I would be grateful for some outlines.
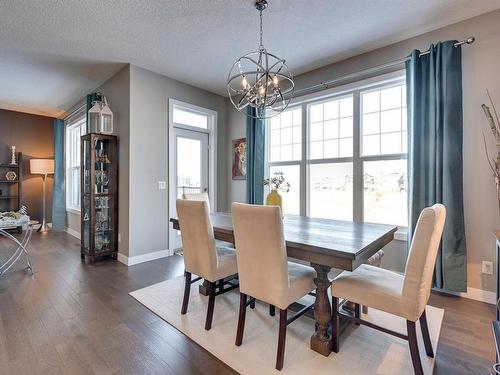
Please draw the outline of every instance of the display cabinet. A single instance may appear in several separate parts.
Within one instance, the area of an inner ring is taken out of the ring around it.
[[[15,164],[9,163],[0,163],[0,212],[15,211],[19,211],[22,206],[22,193],[23,171],[23,160],[22,153],[18,152],[16,155],[17,160]],[[22,233],[22,227],[17,227],[18,232]]]
[[[112,135],[106,135],[94,133],[89,133],[81,137],[81,256],[83,260],[87,255],[93,263],[98,257],[111,256],[117,260],[118,244],[118,160],[117,137]]]

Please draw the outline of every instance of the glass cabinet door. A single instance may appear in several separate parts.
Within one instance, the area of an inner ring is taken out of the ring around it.
[[[115,154],[114,145],[110,139],[99,139],[97,136],[94,140],[94,161],[95,165],[94,172],[94,194],[108,194],[112,192],[115,184],[112,166],[114,154]]]
[[[81,137],[82,182],[81,225],[82,236],[81,243],[83,260],[86,256],[90,256],[92,261],[99,256],[112,255],[116,261],[118,247],[117,243],[118,227],[118,209],[117,192],[118,184],[117,177],[118,173],[117,162],[117,140],[115,136],[90,133]]]
[[[114,231],[116,230],[114,219],[115,200],[113,194],[116,181],[114,181],[115,177],[114,170],[112,167],[113,159],[115,155],[114,144],[110,139],[104,138],[100,138],[97,136],[94,140],[94,174],[93,179],[94,197],[93,201],[94,209],[94,248],[96,253],[103,252],[114,251]]]

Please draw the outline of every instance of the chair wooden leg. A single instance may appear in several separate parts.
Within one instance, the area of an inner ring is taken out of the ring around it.
[[[209,301],[207,311],[205,326],[205,330],[210,330],[211,328],[213,316],[215,300],[216,285],[213,281],[208,283],[209,293]]]
[[[246,315],[247,295],[242,293],[240,293],[240,302],[239,315],[238,322],[236,339],[235,344],[236,346],[240,346],[242,344],[242,340],[244,331],[245,319]]]
[[[425,348],[427,356],[433,358],[434,358],[434,355],[432,345],[430,339],[428,327],[425,309],[419,319],[423,338]]]
[[[338,302],[338,298],[333,296],[332,297],[332,351],[338,354],[339,350],[339,323]]]
[[[411,355],[415,375],[423,375],[423,370],[422,365],[420,360],[416,330],[415,322],[407,320],[407,328],[409,347]]]
[[[279,335],[278,340],[278,344],[276,364],[276,369],[279,370],[283,369],[284,361],[285,347],[286,337],[287,315],[287,311],[285,308],[284,310],[280,309]]]
[[[270,316],[275,316],[275,307],[274,305],[270,305],[269,308],[269,312]]]
[[[184,275],[185,277],[185,282],[184,295],[182,304],[181,313],[182,315],[186,314],[188,306],[189,298],[190,294],[191,278],[191,273],[185,271]]]
[[[361,313],[361,308],[360,304],[357,304],[356,302],[354,312],[354,316],[359,319],[361,316],[360,311]],[[361,324],[358,323],[354,323],[358,326]]]
[[[255,298],[252,298],[250,303],[250,307],[251,309],[255,309],[255,300],[256,302]]]

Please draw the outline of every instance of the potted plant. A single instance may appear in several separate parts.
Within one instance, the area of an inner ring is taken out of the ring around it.
[[[266,200],[266,205],[272,205],[280,207],[282,217],[284,217],[283,204],[282,197],[279,192],[280,191],[283,193],[288,193],[291,187],[290,183],[286,181],[283,172],[279,171],[274,173],[272,177],[265,179],[263,183],[265,187],[266,185],[270,186],[271,192],[267,195]]]

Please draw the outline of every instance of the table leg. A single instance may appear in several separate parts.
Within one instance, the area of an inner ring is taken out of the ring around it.
[[[33,272],[28,252],[26,248],[31,238],[32,230],[32,226],[28,224],[28,227],[22,240],[19,243],[19,240],[6,231],[0,228],[0,234],[10,239],[18,246],[12,255],[4,264],[0,266],[0,275],[5,274],[18,260],[23,254],[28,266],[32,274]]]
[[[316,270],[317,276],[314,281],[317,288],[316,293],[316,297],[314,307],[314,315],[316,322],[317,330],[311,337],[310,345],[311,349],[325,356],[329,355],[331,351],[331,339],[328,328],[331,318],[331,307],[327,291],[330,286],[330,281],[328,277],[328,274],[331,268],[327,266],[312,263],[311,266]]]
[[[209,294],[209,282],[205,279],[202,281],[204,282],[199,285],[199,292],[201,295],[208,296]]]

